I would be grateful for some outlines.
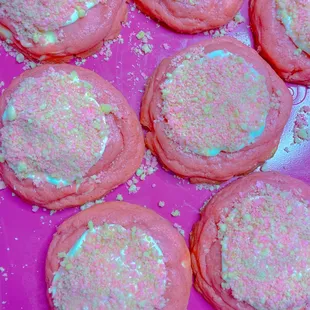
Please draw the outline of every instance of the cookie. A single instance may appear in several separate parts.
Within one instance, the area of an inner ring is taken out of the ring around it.
[[[36,1],[12,0],[3,2],[0,7],[0,39],[4,40],[8,43],[14,46],[29,58],[35,59],[44,62],[69,62],[73,56],[86,57],[99,51],[103,44],[103,40],[108,40],[116,38],[119,34],[121,29],[121,23],[126,19],[127,13],[127,7],[126,0],[78,0]]]
[[[175,228],[167,221],[151,210],[123,202],[110,202],[92,207],[71,217],[58,227],[49,248],[46,263],[46,280],[48,291],[48,301],[52,309],[145,309],[186,310],[192,281],[189,251],[184,240]]]
[[[194,225],[191,235],[191,250],[192,266],[195,278],[195,287],[214,308],[223,310],[238,309],[305,309],[309,306],[310,296],[309,290],[310,282],[310,186],[297,179],[274,172],[256,173],[238,180],[225,187],[210,201],[202,212],[200,221]]]
[[[292,105],[292,97],[284,83],[264,60],[252,49],[244,45],[235,39],[226,37],[212,40],[203,41],[184,50],[162,61],[148,82],[142,103],[141,122],[148,130],[146,138],[146,144],[159,159],[164,166],[178,175],[189,179],[194,183],[201,183],[205,182],[216,183],[228,180],[234,176],[245,174],[253,170],[273,155],[276,150],[284,127],[288,119]]]
[[[297,0],[292,1],[286,0],[252,0],[250,3],[250,20],[256,45],[259,52],[272,66],[281,77],[287,82],[301,84],[306,86],[310,86],[310,5],[309,1]]]
[[[44,65],[26,72],[16,78],[9,87],[5,90],[0,99],[0,112],[1,118],[0,127],[1,149],[0,158],[0,174],[6,184],[18,195],[30,203],[50,209],[61,209],[72,206],[80,206],[87,202],[98,199],[119,185],[127,181],[141,164],[144,153],[144,144],[142,130],[135,113],[130,107],[123,95],[110,84],[95,73],[89,70],[69,65]]]
[[[194,34],[223,26],[233,19],[233,18],[241,8],[243,1],[241,0],[226,0],[222,1],[212,0],[184,0],[180,1],[162,0],[134,0],[140,10],[149,16],[165,24],[172,29],[178,32],[183,33]]]

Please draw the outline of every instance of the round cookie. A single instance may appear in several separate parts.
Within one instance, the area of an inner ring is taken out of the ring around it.
[[[141,122],[149,131],[146,137],[146,144],[159,158],[163,166],[182,177],[189,178],[192,183],[215,182],[226,181],[232,177],[250,172],[273,155],[276,150],[284,127],[288,119],[292,105],[292,97],[284,83],[261,57],[255,51],[233,38],[226,37],[201,42],[186,49],[169,58],[163,60],[148,81],[145,94],[142,101]]]
[[[273,67],[282,78],[286,81],[292,83],[302,84],[306,86],[310,86],[310,1],[296,0],[292,1],[288,0],[252,0],[250,3],[250,20],[256,45],[259,52]]]
[[[48,251],[46,263],[46,279],[49,305],[53,309],[104,309],[121,309],[145,309],[186,310],[192,283],[192,276],[189,251],[184,240],[178,232],[169,222],[151,210],[123,202],[110,202],[92,207],[71,217],[58,227]]]
[[[228,23],[235,16],[242,6],[243,0],[226,0],[222,1],[212,0],[183,0],[179,1],[163,0],[134,0],[140,10],[151,17],[162,22],[177,32],[184,33],[193,34],[220,27]]]
[[[144,154],[144,144],[142,130],[135,113],[128,104],[123,95],[110,84],[95,73],[89,70],[69,65],[44,65],[26,72],[16,78],[0,97],[0,142],[0,174],[5,183],[18,195],[30,203],[50,209],[62,209],[67,207],[84,205],[84,203],[98,199],[129,179],[140,165]]]
[[[0,10],[0,39],[4,40],[8,43],[13,45],[25,55],[29,58],[36,59],[45,62],[59,62],[64,61],[69,62],[73,56],[86,57],[100,50],[104,40],[108,40],[116,38],[119,34],[121,29],[121,23],[127,18],[127,7],[126,0],[82,0],[32,1],[16,0],[12,0],[1,3]]]
[[[195,277],[195,287],[214,308],[223,310],[278,309],[305,309],[309,306],[310,296],[309,290],[310,282],[310,186],[299,180],[274,172],[256,173],[238,180],[228,185],[213,198],[202,212],[200,221],[194,225],[190,240],[191,248],[192,267]]]

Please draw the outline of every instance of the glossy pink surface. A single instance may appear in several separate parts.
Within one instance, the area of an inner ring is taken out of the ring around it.
[[[58,212],[51,216],[49,211],[39,210],[34,214],[31,207],[12,194],[10,190],[6,189],[0,192],[0,265],[4,270],[0,269],[0,309],[7,310],[48,310],[44,277],[44,266],[47,249],[57,225],[74,213],[79,212],[79,208]],[[95,71],[110,82],[126,96],[130,104],[138,113],[145,82],[145,77],[150,75],[162,59],[195,42],[209,38],[205,34],[193,35],[185,35],[177,34],[157,24],[134,9],[129,15],[130,27],[124,27],[122,33],[124,44],[114,43],[111,48],[113,54],[108,61],[103,60],[105,56],[98,55],[98,58],[89,58],[83,66]],[[207,189],[197,190],[195,185],[190,185],[187,181],[178,179],[171,174],[159,167],[158,171],[144,181],[140,181],[138,185],[141,189],[135,194],[129,195],[125,185],[120,187],[106,197],[107,201],[115,200],[117,194],[122,194],[126,201],[146,206],[153,209],[173,223],[180,224],[185,231],[185,236],[187,241],[192,226],[199,218],[199,210],[212,193]],[[310,105],[310,91],[304,87],[290,85],[294,100],[294,108],[278,150],[274,157],[264,165],[264,170],[277,170],[310,183],[310,175],[309,171],[310,161],[310,143],[305,141],[300,144],[291,145],[294,136],[292,131],[298,110],[304,105]],[[19,64],[1,48],[0,53],[0,82],[4,81],[4,88],[8,86],[12,79],[22,72],[24,64]],[[135,36],[140,30],[149,31],[153,39],[149,39],[148,43],[153,45],[153,50],[151,54],[139,56],[132,50],[141,43]],[[247,22],[240,25],[229,34],[249,45],[252,41]],[[189,310],[212,309],[193,288],[188,308]],[[176,209],[180,210],[181,217],[172,217],[171,212]],[[247,4],[246,0],[241,14],[247,19]],[[158,208],[158,201],[165,201],[165,208]],[[171,48],[165,49],[162,44],[168,44]],[[289,153],[283,150],[288,147]]]

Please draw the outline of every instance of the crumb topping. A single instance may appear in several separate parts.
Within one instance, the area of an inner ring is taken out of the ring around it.
[[[163,309],[166,303],[164,296],[167,283],[167,271],[165,266],[163,253],[155,240],[140,228],[134,227],[128,229],[116,224],[106,224],[96,228],[91,220],[88,224],[88,229],[75,244],[68,253],[59,253],[59,257],[63,259],[58,270],[55,275],[50,291],[52,295],[55,307],[59,309],[130,309]]]
[[[35,44],[45,45],[56,42],[62,38],[61,28],[75,22],[86,15],[88,10],[100,3],[105,4],[107,0],[32,0],[0,0],[0,18],[4,18],[9,20],[13,26],[18,38],[22,45],[29,47],[33,46]]]
[[[80,80],[76,71],[70,73],[58,72],[51,68],[39,77],[30,77],[23,80],[15,91],[7,100],[7,106],[2,118],[4,127],[0,131],[2,143],[0,157],[1,162],[6,161],[19,179],[32,178],[35,184],[46,181],[58,186],[65,186],[75,181],[79,182],[98,161],[102,156],[108,140],[108,126],[106,122],[107,105],[99,103],[92,85],[86,81]]]
[[[259,181],[253,188],[252,192],[246,196],[242,195],[234,202],[234,207],[230,214],[218,224],[219,232],[222,248],[222,276],[223,280],[222,287],[226,289],[231,289],[233,295],[237,300],[246,302],[256,309],[277,309],[281,310],[306,308],[310,301],[310,203],[301,197],[299,189],[287,190],[282,190],[267,183]]]
[[[277,11],[277,17],[283,24],[285,26],[287,35],[291,38],[298,48],[310,55],[310,0],[275,0]],[[294,54],[297,56],[301,54],[297,52]]]
[[[179,63],[173,72],[166,74],[167,78],[161,86],[162,98],[162,111],[160,119],[155,121],[163,121],[165,125],[165,133],[170,139],[179,144],[183,151],[190,152],[205,156],[217,156],[221,151],[228,152],[235,152],[256,141],[262,134],[265,128],[268,112],[274,106],[266,85],[265,77],[260,74],[243,58],[227,51],[219,50],[206,54],[202,51],[194,51],[186,55],[183,59],[176,59],[171,62]]]

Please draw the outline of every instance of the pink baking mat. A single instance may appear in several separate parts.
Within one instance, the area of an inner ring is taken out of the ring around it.
[[[58,212],[52,215],[46,210],[32,211],[32,206],[23,202],[17,197],[12,195],[10,190],[6,189],[0,192],[0,268],[0,309],[15,310],[19,309],[30,310],[47,310],[46,289],[44,279],[44,266],[47,250],[53,234],[59,224],[74,213],[79,212],[79,208]],[[146,79],[162,59],[191,44],[208,38],[205,34],[193,35],[185,35],[177,34],[158,25],[153,21],[147,18],[131,5],[127,27],[124,27],[122,32],[123,44],[115,43],[111,45],[112,56],[108,48],[96,58],[90,57],[83,66],[93,70],[109,81],[126,96],[130,104],[138,113]],[[126,201],[146,206],[153,209],[172,223],[180,225],[185,232],[185,237],[187,241],[193,224],[199,219],[199,210],[203,204],[217,190],[204,186],[198,187],[178,178],[159,167],[158,171],[136,185],[141,188],[137,193],[129,195],[126,185],[121,186],[107,196],[106,201],[115,200],[117,194],[122,194]],[[299,143],[294,143],[293,130],[295,121],[301,107],[305,105],[310,105],[310,91],[304,87],[289,85],[291,91],[294,98],[294,108],[278,150],[274,157],[263,166],[262,170],[277,170],[310,183],[310,175],[309,171],[310,163],[310,143],[306,141]],[[13,79],[23,71],[24,64],[18,64],[13,56],[9,56],[1,47],[0,52],[0,82],[4,82],[3,90]],[[228,34],[237,38],[249,45],[253,43],[249,31],[246,0],[241,14],[246,18],[246,22],[239,25]],[[193,288],[188,306],[188,310],[213,309]],[[153,45],[153,51],[146,55],[139,55],[141,48],[141,42],[136,38],[136,34],[141,30],[145,32],[149,31],[152,38],[146,43]],[[182,214],[178,217],[172,217],[171,212],[177,209]],[[162,209],[158,205],[158,201],[164,201],[165,205]]]

